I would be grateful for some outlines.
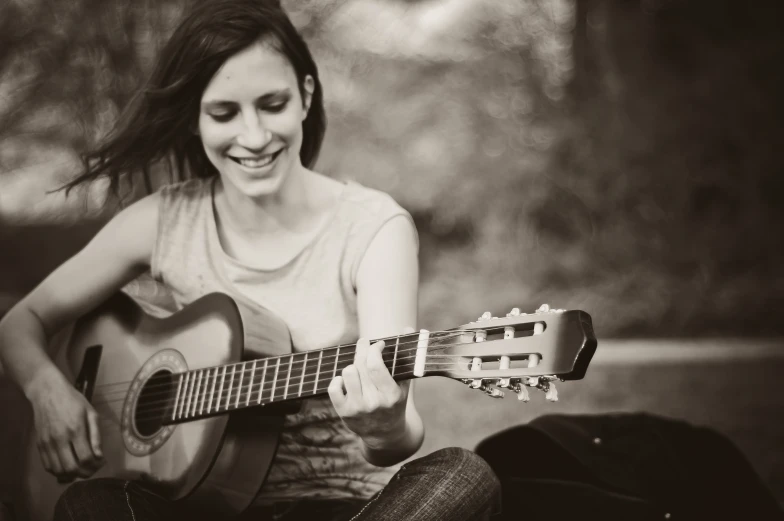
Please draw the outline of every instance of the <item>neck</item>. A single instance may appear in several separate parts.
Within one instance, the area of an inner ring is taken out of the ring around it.
[[[341,373],[344,368],[353,363],[356,349],[356,344],[347,344],[323,349],[200,369],[177,374],[173,384],[177,394],[169,399],[166,408],[166,423],[179,423],[192,421],[241,409],[265,405],[270,403],[288,401],[325,394],[332,379]],[[381,356],[394,379],[403,380],[414,377],[416,361],[421,359],[418,349],[419,332],[384,339],[386,346]]]
[[[298,166],[288,173],[279,188],[273,193],[253,198],[243,193],[230,183],[221,179],[216,187],[215,196],[216,209],[220,217],[236,231],[248,235],[272,233],[283,230],[295,232],[307,222],[314,206],[312,184],[314,174],[302,166]]]

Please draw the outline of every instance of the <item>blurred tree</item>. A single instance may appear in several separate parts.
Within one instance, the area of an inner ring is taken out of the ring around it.
[[[782,334],[775,312],[782,305],[784,236],[771,225],[781,219],[782,158],[776,145],[784,131],[781,60],[784,48],[776,5],[712,0],[421,0],[283,0],[283,4],[312,47],[325,85],[329,128],[318,170],[388,191],[413,212],[421,237],[423,324],[446,328],[488,309],[500,314],[513,306],[532,308],[543,302],[591,311],[600,335]],[[22,276],[0,281],[21,293],[88,238],[115,207],[102,208],[102,187],[68,199],[47,192],[78,171],[78,153],[105,134],[148,72],[154,56],[191,0],[71,0],[16,0],[0,3],[0,217],[3,251],[14,251],[0,260],[2,273]],[[89,222],[70,234],[18,227],[24,224],[56,224]]]

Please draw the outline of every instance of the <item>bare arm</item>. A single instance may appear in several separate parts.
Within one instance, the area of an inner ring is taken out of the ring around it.
[[[79,252],[55,270],[29,294],[12,308],[0,323],[0,361],[8,374],[25,392],[40,373],[51,370],[53,366],[46,352],[48,339],[65,325],[94,308],[142,272],[148,267],[156,234],[158,195],[154,194],[139,201],[118,214]]]
[[[9,377],[22,388],[33,408],[37,441],[44,467],[55,475],[67,479],[77,476],[88,478],[102,463],[96,413],[90,404],[72,387],[52,361],[48,353],[48,342],[52,335],[64,326],[100,304],[148,267],[157,231],[159,197],[154,194],[134,204],[117,215],[78,253],[55,270],[28,295],[10,310],[0,322],[0,363]]]
[[[387,223],[379,232],[370,245],[360,265],[357,277],[359,327],[361,337],[371,339],[401,334],[408,328],[415,328],[417,324],[418,290],[418,264],[416,240],[416,231],[410,221],[401,217],[396,217]],[[379,466],[392,465],[409,457],[421,446],[424,436],[424,425],[414,403],[412,381],[406,381],[399,385],[404,411],[404,430],[390,431],[385,439],[364,439],[363,454],[368,461]],[[375,359],[377,363],[381,361],[380,356]],[[369,364],[373,363],[372,359],[368,359]]]

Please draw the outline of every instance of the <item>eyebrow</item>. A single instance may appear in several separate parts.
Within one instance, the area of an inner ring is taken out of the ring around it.
[[[235,101],[215,99],[216,100],[206,100],[201,103],[202,108],[206,109],[215,108],[223,108],[229,106],[234,106],[239,104]],[[264,102],[283,96],[290,95],[292,89],[288,88],[278,90],[267,93],[259,97],[254,101],[258,102]]]

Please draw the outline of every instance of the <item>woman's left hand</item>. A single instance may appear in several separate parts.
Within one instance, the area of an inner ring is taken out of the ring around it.
[[[407,392],[394,380],[382,359],[383,341],[379,341],[371,345],[367,339],[360,339],[357,343],[354,363],[343,369],[341,376],[336,376],[330,384],[328,391],[333,405],[350,430],[358,434],[369,448],[383,448],[404,437],[406,433],[406,406]]]

